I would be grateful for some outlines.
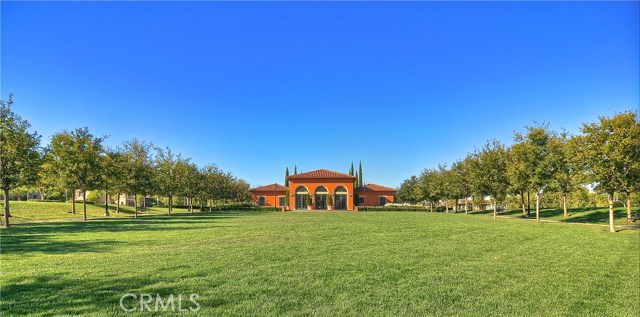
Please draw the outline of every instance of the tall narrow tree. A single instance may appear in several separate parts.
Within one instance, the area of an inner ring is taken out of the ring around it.
[[[285,172],[284,186],[287,187],[289,187],[289,172],[288,167],[287,165]]]
[[[363,180],[363,176],[362,165],[361,161],[359,162],[358,175],[358,179],[359,185],[357,186],[364,186]]]
[[[38,175],[39,159],[40,155],[39,151],[40,137],[36,132],[30,133],[28,130],[30,126],[29,122],[23,119],[18,115],[12,111],[13,101],[13,96],[9,95],[9,100],[0,100],[0,186],[3,193],[5,226],[10,227],[9,219],[10,215],[9,200],[9,191],[17,187],[34,183]]]

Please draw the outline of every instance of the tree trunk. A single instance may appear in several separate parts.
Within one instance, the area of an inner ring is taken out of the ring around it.
[[[137,200],[137,194],[134,194],[134,218],[137,218],[137,205],[138,207]]]
[[[430,212],[433,212],[433,202],[430,202]]]
[[[530,205],[530,193],[531,192],[527,191],[527,217],[530,217],[531,206]]]
[[[522,214],[525,215],[526,215],[526,209],[524,199],[524,193],[523,193],[519,196],[521,196]]]
[[[567,197],[566,193],[563,193],[563,215],[565,218],[568,217],[567,202]]]
[[[105,187],[105,211],[104,215],[108,217],[110,216],[109,211],[109,198],[108,189],[109,188]]]
[[[210,212],[212,211],[213,199],[214,198],[210,198],[209,201],[209,212]]]
[[[143,195],[143,207],[142,211],[145,212],[146,212],[146,195]]]
[[[73,190],[72,195],[72,214],[76,214],[75,201],[75,190]]]
[[[117,199],[116,213],[119,213],[120,205],[120,201],[121,193],[117,193],[118,196]]]
[[[87,220],[86,209],[86,190],[83,190],[83,221],[85,221]]]
[[[188,200],[189,202],[189,212],[192,213],[193,213],[193,198],[191,197],[190,196]]]
[[[4,211],[5,223],[5,227],[8,228],[10,227],[9,218],[10,214],[9,207],[9,192],[8,188],[5,188],[4,191]]]
[[[540,215],[539,211],[540,199],[540,194],[539,189],[536,193],[536,223],[540,223]]]
[[[170,194],[168,197],[168,215],[171,215],[171,210],[172,212],[171,208],[172,202],[171,204],[172,200],[172,196]]]
[[[609,208],[609,217],[610,227],[609,225],[610,232],[615,232],[614,221],[614,206],[613,195],[611,192],[608,196]]]
[[[465,198],[465,216],[468,215],[468,200],[469,199]]]
[[[497,200],[498,199],[494,198],[493,214],[493,218],[496,219],[497,217]]]
[[[454,212],[457,213],[458,213],[459,209],[458,211],[458,203],[459,201],[456,197],[455,201],[455,205]]]
[[[632,222],[632,216],[631,199],[631,192],[629,191],[627,191],[627,224],[631,224]]]

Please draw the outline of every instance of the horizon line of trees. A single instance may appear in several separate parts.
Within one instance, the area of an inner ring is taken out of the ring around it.
[[[189,212],[193,212],[194,203],[199,204],[202,211],[205,206],[211,206],[221,201],[246,202],[250,200],[249,185],[245,180],[237,178],[213,164],[199,167],[189,159],[173,153],[170,148],[160,148],[149,142],[141,141],[135,138],[124,142],[122,146],[110,149],[104,145],[105,137],[96,137],[85,127],[70,131],[64,130],[53,135],[50,144],[44,147],[40,146],[41,136],[34,132],[29,132],[30,123],[12,111],[13,95],[9,95],[8,100],[0,100],[0,186],[4,200],[4,226],[9,227],[10,214],[9,201],[10,191],[22,187],[30,187],[42,192],[49,191],[56,192],[72,190],[72,213],[76,214],[75,193],[78,189],[83,195],[83,218],[86,222],[86,195],[88,191],[103,191],[105,198],[105,216],[109,215],[109,195],[117,195],[117,203],[116,212],[119,212],[121,194],[134,195],[134,218],[138,216],[138,195],[145,197],[153,194],[166,197],[168,201],[168,215],[172,213],[174,197],[186,197]]]
[[[611,118],[602,116],[597,123],[583,123],[580,134],[576,135],[551,130],[548,125],[535,123],[526,127],[524,132],[514,132],[514,143],[509,148],[497,139],[491,139],[480,149],[476,148],[464,158],[454,162],[450,167],[446,164],[440,164],[435,168],[424,169],[420,174],[404,180],[397,192],[397,197],[402,201],[412,203],[427,202],[433,212],[433,205],[443,202],[448,213],[449,200],[455,202],[455,212],[458,212],[458,202],[464,199],[464,210],[467,214],[469,200],[481,210],[485,196],[491,199],[494,219],[498,211],[498,205],[510,201],[519,200],[522,212],[526,214],[529,197],[532,192],[535,197],[536,221],[540,223],[540,208],[543,195],[554,194],[560,196],[564,217],[568,217],[567,202],[572,194],[578,192],[582,194],[589,189],[607,195],[609,210],[609,230],[614,233],[614,196],[621,193],[626,199],[627,223],[632,221],[632,195],[640,192],[640,124],[637,113],[628,111],[616,114]]]

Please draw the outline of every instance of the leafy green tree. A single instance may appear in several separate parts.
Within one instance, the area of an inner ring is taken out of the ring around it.
[[[224,183],[221,179],[225,176],[220,169],[215,165],[208,165],[203,168],[201,172],[203,181],[203,186],[205,194],[210,206],[209,211],[211,211],[211,207],[214,201],[221,197],[221,187]]]
[[[450,187],[450,174],[448,169],[446,165],[441,165],[439,164],[437,170],[436,168],[435,180],[432,184],[432,190],[436,196],[440,198],[444,204],[444,211],[448,213],[448,207],[449,203],[448,200],[453,197]]]
[[[615,192],[637,191],[640,183],[639,177],[640,173],[640,127],[635,114],[631,112],[616,114],[613,118],[600,117],[598,123],[584,124],[581,130],[582,134],[573,139],[578,150],[574,153],[575,161],[583,172],[584,180],[595,184],[595,189],[600,192],[606,193],[608,197],[610,231],[615,233],[614,220],[614,212],[613,205]],[[629,214],[631,205],[629,200],[628,207]]]
[[[94,137],[89,131],[87,127],[75,129],[74,131],[64,131],[54,134],[52,138],[50,151],[53,161],[54,168],[58,180],[63,183],[65,188],[70,188],[81,191],[83,198],[83,220],[87,221],[86,210],[86,190],[97,189],[100,184],[102,172],[101,171],[101,157],[104,152],[102,143],[105,138]],[[75,214],[75,191],[73,194],[73,211]]]
[[[551,181],[550,188],[555,191],[560,193],[562,198],[563,212],[564,218],[568,217],[567,198],[575,189],[575,186],[577,182],[576,167],[574,162],[575,148],[573,142],[569,142],[568,138],[566,133],[562,133],[558,138],[554,138],[552,141],[557,143],[554,147],[556,150],[556,159],[555,164],[556,173]]]
[[[524,198],[525,193],[529,192],[530,188],[530,181],[533,162],[533,151],[529,142],[526,142],[520,134],[516,134],[516,143],[510,146],[506,172],[509,180],[509,193],[520,196],[521,206],[523,215],[527,213]]]
[[[536,193],[536,222],[540,223],[540,205],[541,195],[547,186],[551,184],[558,169],[557,168],[561,142],[555,132],[549,130],[548,126],[544,125],[534,125],[527,128],[527,135],[516,133],[516,142],[524,142],[528,144],[527,149],[530,155],[528,163],[529,171],[529,185]]]
[[[39,147],[40,141],[40,137],[36,132],[32,133],[29,132],[30,125],[28,121],[24,120],[11,109],[13,105],[13,96],[9,95],[9,100],[0,100],[0,186],[3,192],[5,226],[10,227],[9,219],[10,215],[9,198],[9,191],[20,186],[32,184],[37,180],[40,156]]]
[[[104,188],[105,206],[105,216],[110,216],[109,209],[109,196],[111,190],[112,192],[114,187],[117,187],[117,183],[121,181],[122,177],[121,165],[122,158],[122,154],[116,150],[105,150],[104,154],[100,157],[99,164],[99,171],[100,173],[98,181],[98,187]]]
[[[128,194],[134,194],[134,218],[138,216],[138,196],[140,193],[143,197],[143,209],[146,204],[146,195],[153,191],[155,185],[154,184],[155,173],[152,159],[150,153],[153,146],[149,143],[134,138],[124,143],[124,150],[123,148],[125,162],[124,166],[124,170],[126,182],[124,187]]]
[[[480,152],[476,151],[477,166],[474,177],[479,181],[480,191],[489,194],[493,200],[493,217],[496,218],[497,214],[497,207],[498,201],[506,196],[508,185],[508,180],[506,172],[507,156],[507,151],[502,143],[494,139],[487,142]]]
[[[437,193],[438,191],[438,171],[431,169],[426,169],[421,172],[418,186],[420,194],[421,200],[428,201],[430,204],[430,211],[433,212],[433,208],[434,204],[438,202],[440,198]]]
[[[414,204],[418,202],[421,198],[420,199],[420,194],[418,186],[419,184],[419,180],[416,176],[412,176],[408,179],[405,179],[399,188],[397,192],[397,196],[400,202],[405,202]]]
[[[183,160],[180,154],[176,155],[173,154],[170,148],[163,149],[161,148],[156,148],[155,165],[156,170],[155,173],[155,181],[157,185],[158,193],[168,198],[168,212],[169,216],[173,210],[173,199],[179,189],[176,180],[175,169],[177,162]]]
[[[178,190],[181,195],[187,198],[188,207],[188,211],[192,213],[193,211],[193,199],[199,192],[199,188],[200,174],[196,165],[186,160],[184,161],[176,162],[175,170],[176,174],[176,182],[178,185]]]
[[[470,191],[468,171],[464,160],[460,161],[456,161],[448,172],[447,175],[447,179],[450,195],[455,201],[455,205],[454,209],[456,213],[459,211],[458,204],[460,199],[465,199],[465,212],[467,211],[466,204],[466,198],[470,196]]]
[[[107,152],[110,159],[111,173],[108,177],[110,181],[109,190],[116,195],[116,213],[120,212],[121,199],[122,193],[127,193],[129,180],[128,178],[129,164],[127,155],[121,147]]]
[[[482,202],[484,198],[487,194],[482,190],[484,190],[483,181],[480,175],[480,168],[478,159],[476,150],[476,152],[468,154],[464,159],[466,172],[467,173],[469,190],[469,196],[471,196],[472,204],[472,210],[473,208],[473,203],[477,201],[480,202],[477,208],[479,211],[482,207]]]

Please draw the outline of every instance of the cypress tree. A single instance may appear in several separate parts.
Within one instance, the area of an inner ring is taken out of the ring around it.
[[[352,160],[349,172],[349,175],[354,176],[354,167],[353,162]]]
[[[363,182],[362,167],[361,160],[359,163],[358,177],[360,178],[358,178],[359,184],[358,186],[363,186]]]
[[[359,183],[359,176],[357,170],[355,173],[354,187],[358,187],[360,186]]]
[[[294,175],[297,175],[297,167],[298,166],[294,165]]]
[[[289,182],[288,178],[289,176],[289,172],[288,167],[286,167],[285,176],[284,186],[287,187],[289,187]]]

